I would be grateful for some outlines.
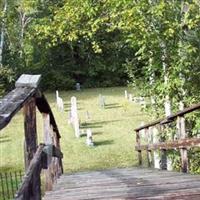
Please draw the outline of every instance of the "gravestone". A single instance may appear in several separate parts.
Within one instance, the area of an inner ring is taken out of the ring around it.
[[[131,102],[133,98],[132,99],[132,94],[129,94],[129,101]]]
[[[128,94],[126,89],[125,92],[125,98],[128,99]]]
[[[78,91],[82,90],[81,89],[80,83],[76,83],[76,90]]]
[[[92,135],[92,133],[91,129],[87,129],[87,135],[86,144],[89,146],[94,146]]]
[[[68,116],[68,124],[72,124],[72,118],[71,111],[70,109]]]
[[[58,98],[58,108],[62,113],[64,110],[64,106],[63,99],[59,97]]]
[[[59,98],[59,93],[57,89],[56,92],[56,101],[57,107],[62,113],[64,110],[64,105],[63,100],[60,96]]]
[[[140,104],[142,108],[146,108],[146,103],[144,97],[139,97],[139,104]]]
[[[75,132],[75,136],[78,137],[80,137],[79,122],[77,107],[77,102],[76,97],[72,96],[74,97],[71,97],[71,121]]]
[[[105,97],[100,94],[99,95],[99,104],[101,108],[105,108]]]

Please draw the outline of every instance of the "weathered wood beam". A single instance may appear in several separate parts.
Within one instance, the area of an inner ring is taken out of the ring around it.
[[[165,119],[163,118],[164,119],[159,119],[152,122],[146,124],[135,129],[133,130],[136,131],[136,132],[146,128],[148,128],[152,126],[154,126],[158,124],[160,124],[161,121]]]
[[[41,75],[36,75],[22,74],[16,82],[15,85],[16,89],[18,87],[26,87],[37,88],[39,84],[41,79]]]
[[[40,95],[42,96],[36,98],[36,103],[37,107],[40,112],[45,114],[49,114],[50,122],[51,126],[52,124],[53,130],[57,135],[58,139],[59,138],[61,137],[56,123],[55,119],[53,115],[53,113],[47,100],[44,95]]]
[[[24,105],[25,103],[37,93],[37,90],[32,88],[16,88],[7,94],[4,98],[0,100],[0,130],[4,128],[10,121],[13,117]]]
[[[156,124],[161,124],[161,125],[165,124],[170,123],[175,120],[175,118],[179,117],[177,116],[182,116],[186,114],[194,111],[200,109],[200,103],[196,104],[195,104],[178,112],[169,116],[165,118],[159,119],[152,122],[146,124],[135,129],[133,130],[137,131],[153,126],[158,125]]]
[[[175,120],[175,118],[179,117],[177,116],[182,116],[186,114],[194,111],[200,109],[200,103],[196,104],[195,104],[178,112],[167,117],[165,120],[161,121],[161,124],[171,123],[170,122]]]
[[[136,145],[135,149],[136,151],[149,150],[157,150],[166,149],[164,150],[174,149],[189,148],[196,147],[200,147],[200,138],[192,138],[188,139],[183,139],[175,141],[163,142],[154,144],[142,145]]]
[[[40,174],[42,167],[41,163],[43,152],[44,144],[40,144],[32,160],[31,161],[29,166],[27,170],[26,169],[26,174],[23,179],[22,183],[15,197],[16,200],[28,200],[26,199],[35,200],[40,200],[41,198],[41,192],[40,185],[41,187],[40,178]],[[34,182],[35,182],[35,184],[31,184]]]
[[[140,149],[136,150],[138,151],[138,159],[139,165],[142,165],[142,153]],[[141,143],[140,139],[140,135],[138,130],[136,133],[136,143],[139,147],[140,145],[140,141]]]
[[[36,118],[36,107],[35,100],[33,97],[31,100],[24,105],[24,123],[25,141],[25,150],[24,148],[25,154],[25,169],[27,169],[30,163],[33,158],[35,151],[36,153],[37,147],[37,135]]]

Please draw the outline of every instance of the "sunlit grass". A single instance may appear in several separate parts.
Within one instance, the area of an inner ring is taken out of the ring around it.
[[[65,112],[59,112],[56,107],[54,93],[45,93],[51,105],[53,111],[62,137],[61,140],[61,147],[64,155],[63,162],[65,172],[69,172],[89,170],[119,167],[129,167],[137,164],[137,156],[134,150],[135,138],[134,128],[140,125],[141,121],[146,121],[147,117],[140,110],[140,106],[132,102],[128,102],[124,97],[124,90],[128,88],[119,88],[93,89],[84,89],[80,92],[74,91],[60,92],[60,97],[62,97],[65,105]],[[21,111],[4,130],[1,131],[0,140],[0,171],[10,171],[24,168],[24,154],[23,149],[24,145],[23,122],[23,116]],[[78,101],[79,116],[81,124],[81,129],[91,128],[93,133],[94,147],[90,147],[86,146],[86,136],[81,136],[80,138],[76,138],[72,128],[68,123],[68,118],[70,106],[70,100],[71,96],[76,96]],[[42,117],[38,111],[37,115],[38,127],[38,142],[42,142],[43,138],[42,133],[43,132]],[[104,109],[99,107],[99,93],[106,97],[105,98],[106,105]],[[89,120],[87,119],[86,114],[87,110],[92,118]],[[136,91],[129,89],[132,94],[136,94]]]

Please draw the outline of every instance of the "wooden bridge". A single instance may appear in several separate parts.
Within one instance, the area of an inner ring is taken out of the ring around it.
[[[38,84],[40,80],[40,76],[22,75],[16,83],[16,88],[4,97],[0,102],[0,131],[9,123],[12,118],[20,109],[24,109],[24,122],[25,144],[24,148],[25,174],[23,181],[15,197],[16,200],[38,200],[42,199],[46,200],[91,199],[168,199],[200,199],[200,175],[189,175],[188,149],[200,146],[200,139],[188,137],[185,126],[185,115],[200,108],[200,104],[194,105],[168,117],[145,125],[136,129],[136,144],[135,149],[138,153],[139,167],[135,168],[106,170],[102,171],[85,172],[70,174],[63,174],[62,159],[63,155],[60,148],[60,135],[57,125],[50,107],[45,97],[38,88]],[[181,172],[177,172],[167,171],[167,162],[168,150],[179,151],[181,160]],[[42,114],[44,123],[44,144],[37,144],[36,120],[36,106]],[[172,127],[168,124],[174,124],[176,121],[176,137],[167,135],[167,130]],[[41,171],[43,170],[45,174],[45,194],[42,198],[41,185]],[[149,168],[142,168],[143,161],[142,156],[145,151]],[[156,166],[155,154],[160,150],[160,159]],[[156,141],[153,139],[156,134],[160,139]],[[153,169],[149,167],[157,166],[161,169]],[[161,131],[162,137],[158,136]]]

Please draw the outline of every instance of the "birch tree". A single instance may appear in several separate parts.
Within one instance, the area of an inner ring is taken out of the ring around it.
[[[4,0],[3,5],[2,17],[1,24],[1,28],[0,43],[0,65],[1,69],[3,65],[3,59],[2,61],[3,57],[3,51],[5,39],[5,33],[6,25],[6,21],[7,5],[7,0]]]

